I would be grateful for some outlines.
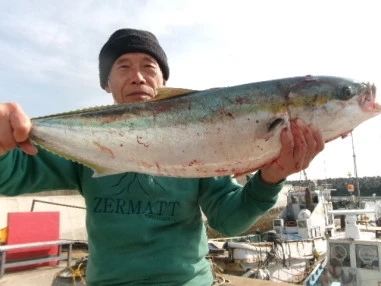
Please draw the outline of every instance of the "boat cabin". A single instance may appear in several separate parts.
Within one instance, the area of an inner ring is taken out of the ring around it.
[[[273,221],[273,229],[280,234],[284,234],[293,235],[295,239],[304,239],[320,237],[324,236],[327,230],[328,229],[332,229],[334,224],[333,215],[329,215],[327,211],[332,210],[331,195],[331,189],[315,190],[310,190],[308,187],[303,190],[292,190],[287,193],[287,205],[278,218]]]
[[[365,285],[369,286],[374,285],[381,286],[381,269],[380,265],[381,257],[381,229],[374,229],[370,226],[364,229],[357,226],[357,219],[355,214],[347,213],[345,220],[345,232],[339,233],[332,237],[328,237],[327,264],[325,272],[323,276],[325,280],[329,281],[328,285],[334,282],[340,282],[346,285]],[[360,212],[363,210],[354,210],[354,212]]]

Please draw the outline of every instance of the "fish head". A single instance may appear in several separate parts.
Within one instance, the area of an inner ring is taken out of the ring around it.
[[[373,83],[367,82],[354,81],[349,79],[331,78],[331,84],[333,88],[332,95],[332,104],[336,104],[343,109],[343,112],[350,112],[352,116],[362,118],[365,120],[375,116],[381,113],[381,106],[376,95],[376,87]]]
[[[363,122],[381,113],[381,108],[380,104],[376,99],[376,87],[373,83],[356,81],[350,79],[335,77],[312,77],[308,76],[299,80],[299,81],[291,86],[288,92],[288,102],[290,119],[301,118],[306,124],[313,124],[321,130],[323,137],[326,142],[330,141],[338,137],[344,137],[356,127]]]
[[[375,113],[375,116],[381,112],[381,106],[377,97],[376,99],[376,86],[371,83],[356,83],[351,86],[344,87],[342,91],[342,97],[350,96],[355,96],[358,103],[360,109],[365,113],[369,112],[370,114]],[[355,91],[352,91],[354,87]]]

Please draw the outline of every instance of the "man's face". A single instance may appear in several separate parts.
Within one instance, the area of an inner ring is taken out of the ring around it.
[[[110,72],[108,82],[105,90],[113,95],[115,102],[120,103],[128,103],[149,100],[156,96],[156,89],[165,86],[165,82],[163,78],[162,72],[156,60],[152,57],[143,53],[128,53],[119,57],[114,63]]]

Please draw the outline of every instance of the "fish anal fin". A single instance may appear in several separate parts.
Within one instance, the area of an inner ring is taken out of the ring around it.
[[[266,165],[268,164],[263,164],[265,165],[261,165],[258,167],[253,168],[240,173],[237,173],[233,174],[233,178],[241,177],[242,176],[251,174],[259,170]]]
[[[249,169],[240,173],[235,173],[233,176],[233,178],[236,178],[242,176],[251,174],[259,170],[268,165],[276,160],[276,158],[273,158],[258,166],[251,169]]]
[[[247,175],[250,175],[255,172],[259,170],[259,168],[258,168],[248,171],[240,173],[235,174],[234,173],[232,177],[236,179],[236,178]]]

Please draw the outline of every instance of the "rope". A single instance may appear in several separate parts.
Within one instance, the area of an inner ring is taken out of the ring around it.
[[[50,202],[39,200],[34,199],[32,202],[31,212],[33,212],[35,203],[37,202],[44,203],[48,204],[61,206],[73,208],[82,209],[87,209],[84,207],[76,206],[64,204],[58,203]]]
[[[212,257],[211,257],[208,259],[210,264],[213,275],[213,279],[214,278],[212,286],[218,286],[231,285],[231,281],[227,279],[226,280],[222,274],[223,270],[214,262]]]

